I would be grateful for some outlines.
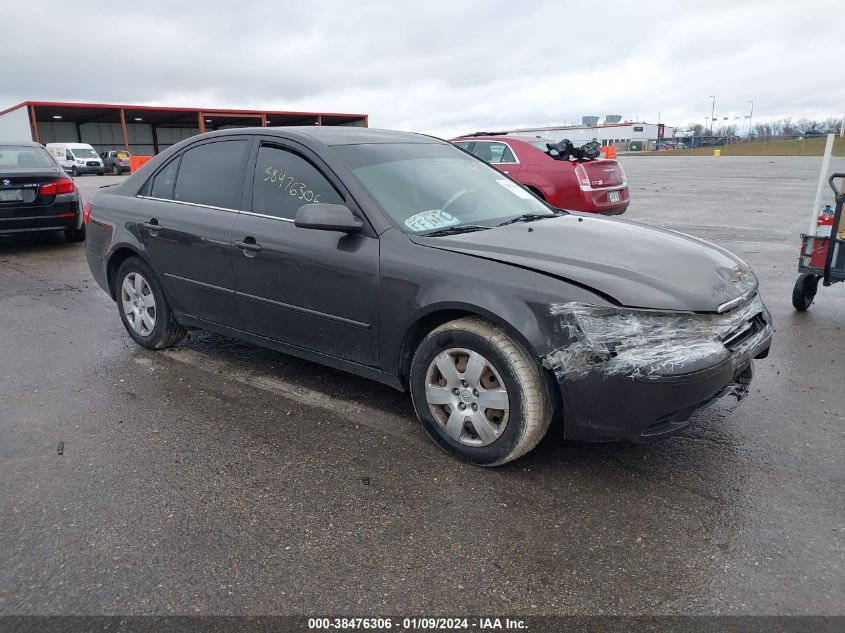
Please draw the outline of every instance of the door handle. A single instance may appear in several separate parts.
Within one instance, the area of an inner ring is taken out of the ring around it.
[[[258,244],[256,243],[254,237],[247,237],[242,241],[234,241],[235,246],[243,251],[245,255],[249,257],[254,256],[254,253],[260,252],[263,248]]]
[[[152,218],[147,222],[143,223],[143,227],[152,233],[161,230],[161,227],[156,219]]]

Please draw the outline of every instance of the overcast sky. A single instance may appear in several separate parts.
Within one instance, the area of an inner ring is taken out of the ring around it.
[[[296,2],[235,0],[192,2],[10,2],[2,11],[0,109],[28,99],[215,107],[314,110],[370,114],[370,126],[414,130],[448,136],[464,132],[575,122],[583,115],[621,114],[625,118],[676,123],[704,122],[716,94],[716,117],[747,115],[751,98],[755,101],[754,119],[842,116],[845,111],[845,12],[842,3],[832,1],[624,2],[597,0],[532,2],[465,0]]]

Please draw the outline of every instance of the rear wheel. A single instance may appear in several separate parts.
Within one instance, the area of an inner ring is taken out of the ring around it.
[[[112,167],[112,174],[116,176],[120,174],[120,169],[117,164],[113,164]]]
[[[85,237],[85,227],[79,229],[73,230],[65,230],[64,235],[67,242],[79,242],[84,241]]]
[[[440,447],[451,455],[478,465],[489,466],[500,465],[520,457],[535,447],[545,434],[551,419],[551,405],[539,365],[522,346],[499,327],[481,318],[467,317],[450,322],[435,329],[420,344],[412,361],[410,383],[414,407],[426,431]]]
[[[792,296],[792,302],[795,309],[799,311],[806,311],[812,303],[816,294],[818,285],[819,277],[815,275],[803,273],[797,279],[794,286]]]
[[[173,346],[187,334],[185,328],[178,324],[168,304],[162,288],[155,275],[148,265],[138,257],[130,257],[122,263],[115,277],[115,292],[121,319],[128,333],[139,345],[151,349],[160,349]]]

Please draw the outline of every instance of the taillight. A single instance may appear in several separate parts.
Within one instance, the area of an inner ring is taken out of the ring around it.
[[[575,174],[579,185],[582,190],[587,190],[591,189],[590,179],[585,168],[584,168],[583,164],[578,164],[575,169]]]
[[[39,195],[44,196],[64,194],[75,192],[75,185],[72,179],[63,178],[58,180],[42,184],[39,188]]]
[[[90,202],[83,205],[83,219],[84,225],[88,225],[90,221],[90,216],[92,208],[92,204]]]

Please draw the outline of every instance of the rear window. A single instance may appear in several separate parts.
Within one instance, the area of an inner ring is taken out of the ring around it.
[[[129,152],[121,151],[116,154],[118,158],[129,158],[130,156]]]
[[[550,149],[548,146],[549,143],[554,142],[545,139],[543,140],[533,141],[529,143],[536,148],[539,149],[548,155],[552,157],[556,157],[560,156],[560,152],[554,149]]]
[[[54,168],[56,165],[44,149],[40,147],[7,145],[2,145],[0,148],[0,168],[5,169],[48,168]]]
[[[149,195],[154,198],[169,200],[173,199],[173,190],[177,171],[179,163],[179,158],[177,157],[156,174],[152,182]]]
[[[186,151],[183,155],[176,182],[174,200],[230,209],[238,208],[241,196],[243,176],[244,159],[247,143],[244,139],[207,143]]]

